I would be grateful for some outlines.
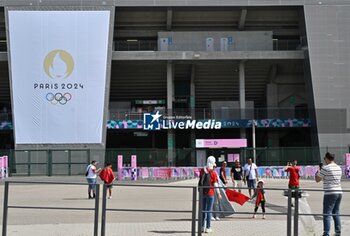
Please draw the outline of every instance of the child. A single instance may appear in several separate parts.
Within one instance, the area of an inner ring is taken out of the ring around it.
[[[264,182],[263,180],[259,180],[258,183],[257,187],[254,194],[251,199],[254,199],[252,198],[256,197],[256,201],[255,205],[254,214],[252,218],[256,218],[256,213],[260,204],[262,209],[263,215],[262,219],[266,219],[265,214],[265,202],[266,204],[265,192],[263,188]]]
[[[109,194],[108,199],[111,199],[112,197],[113,180],[114,181],[116,179],[112,169],[112,164],[110,163],[106,163],[106,165],[104,169],[101,172],[99,176],[100,176],[101,180],[103,180],[106,186],[109,191]]]

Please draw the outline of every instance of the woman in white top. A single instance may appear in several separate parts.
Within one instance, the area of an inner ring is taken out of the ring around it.
[[[91,199],[95,198],[96,192],[96,187],[97,175],[101,170],[101,168],[97,169],[96,165],[99,164],[94,160],[93,160],[90,165],[87,166],[86,173],[86,178],[89,185],[88,188],[88,198]]]

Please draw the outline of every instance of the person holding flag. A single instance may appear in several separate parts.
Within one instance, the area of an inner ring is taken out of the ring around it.
[[[106,186],[109,192],[108,200],[112,198],[112,194],[113,182],[116,178],[112,169],[112,164],[110,163],[106,163],[105,168],[101,171],[99,175],[101,180],[105,182],[104,183]]]

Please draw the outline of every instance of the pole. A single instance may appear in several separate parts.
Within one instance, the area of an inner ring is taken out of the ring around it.
[[[299,213],[299,190],[297,189],[295,189],[295,200],[294,217],[294,236],[298,236],[298,225],[299,221],[298,223]]]
[[[96,193],[95,198],[95,204],[94,221],[94,234],[92,235],[97,236],[98,236],[98,223],[99,207],[99,202],[100,190],[100,186],[99,184],[95,184]]]
[[[291,189],[288,189],[288,198],[287,219],[287,236],[292,236],[292,211],[291,207],[292,203],[292,194]]]
[[[197,211],[196,213],[197,199],[197,187],[193,187],[192,196],[192,221],[191,236],[195,236],[196,226],[196,215]]]
[[[5,236],[7,235],[7,226],[8,210],[8,200],[9,186],[9,182],[5,182],[4,199],[3,212],[3,216],[2,231],[2,235]]]
[[[253,146],[252,144],[253,148],[253,160],[255,164],[256,162],[256,141],[255,126],[255,121],[253,118],[252,123],[252,142]]]
[[[203,188],[200,187],[199,190],[199,198],[198,215],[198,236],[201,236],[202,234],[202,215],[203,199]]]
[[[103,188],[102,201],[101,218],[102,218],[101,221],[101,236],[105,236],[106,217],[106,206],[107,202],[106,204],[107,194],[107,189],[105,184],[103,184]]]

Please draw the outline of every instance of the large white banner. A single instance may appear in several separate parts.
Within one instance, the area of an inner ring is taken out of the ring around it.
[[[103,116],[106,80],[110,11],[26,11],[8,10],[9,24],[9,35],[12,82],[12,91],[14,119],[15,139],[16,144],[77,144],[81,143],[94,144],[102,144]]]

